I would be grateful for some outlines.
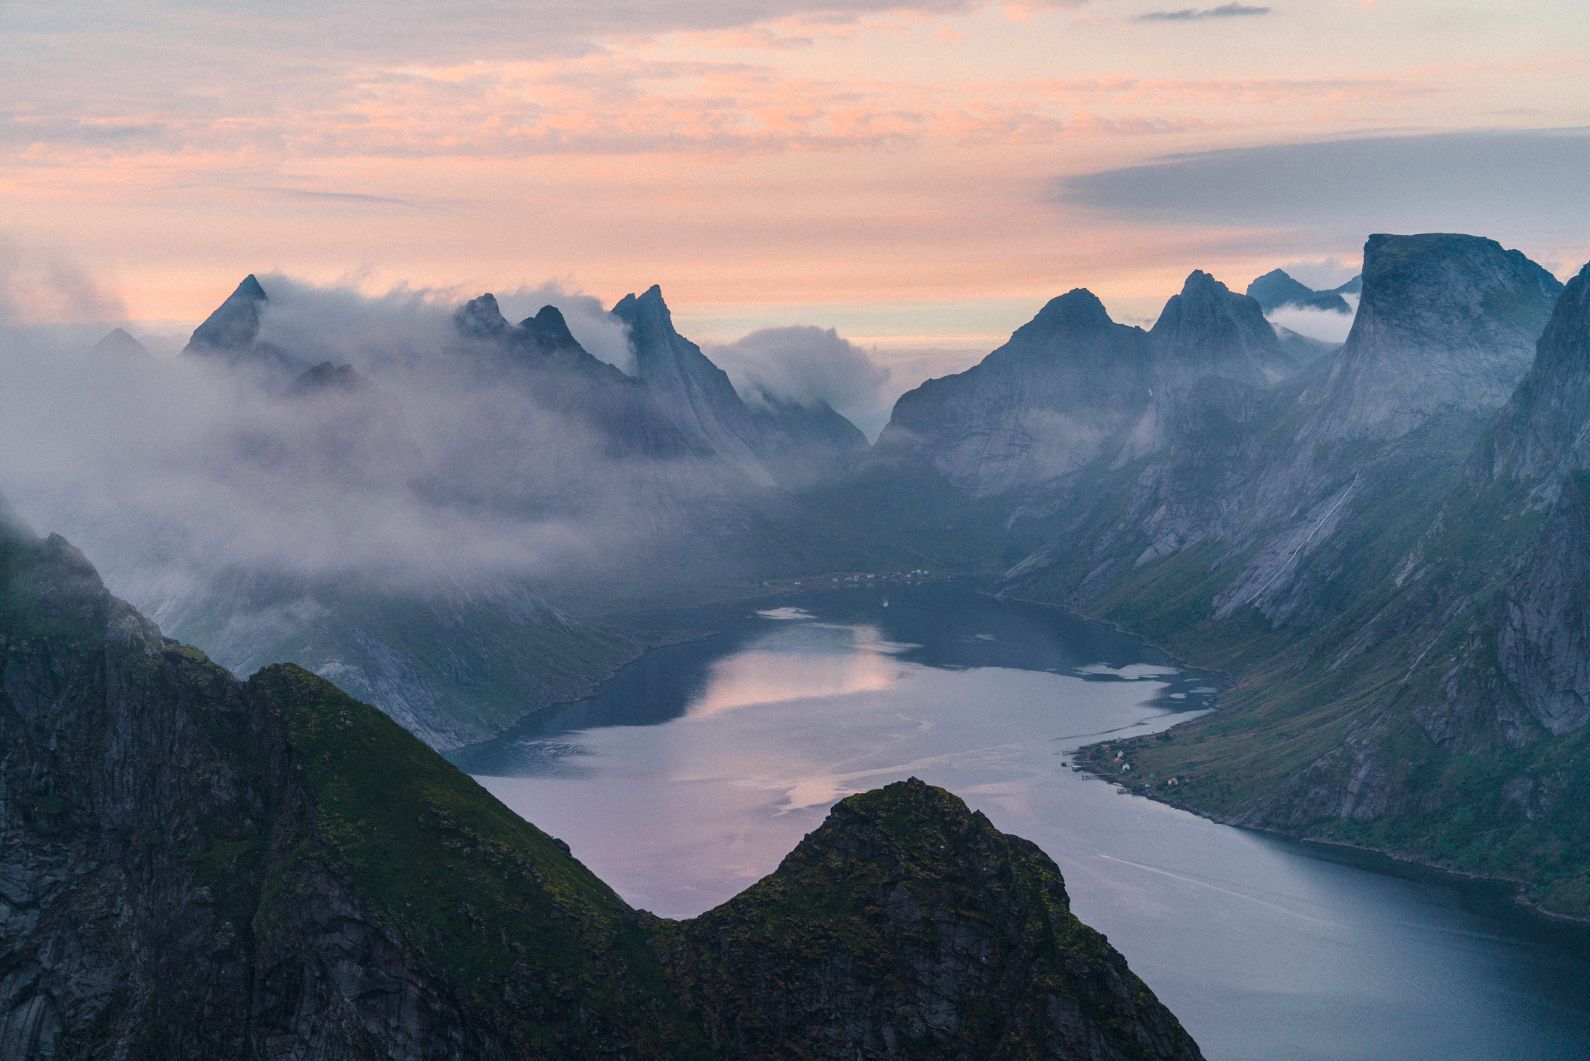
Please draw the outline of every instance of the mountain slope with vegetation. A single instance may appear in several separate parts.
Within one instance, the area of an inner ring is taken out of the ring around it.
[[[272,666],[242,683],[108,594],[90,564],[59,536],[42,539],[0,526],[0,1004],[0,1057],[646,1058],[802,1056],[803,1051],[873,1057],[1198,1058],[1198,1048],[1105,941],[1072,916],[1058,869],[1032,845],[1004,835],[949,795],[912,781],[852,798],[753,890],[693,922],[669,923],[632,909],[568,853],[568,847],[522,820],[388,718],[297,666]]]

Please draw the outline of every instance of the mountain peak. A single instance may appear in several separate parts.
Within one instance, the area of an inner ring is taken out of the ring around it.
[[[670,310],[664,299],[659,285],[654,284],[638,296],[633,293],[626,295],[610,312],[628,326],[640,360],[641,375],[646,375],[648,351],[670,348],[687,343],[674,327]],[[694,350],[694,344],[687,344]]]
[[[1266,314],[1286,305],[1308,305],[1321,298],[1321,293],[1303,284],[1282,269],[1275,269],[1255,279],[1247,286],[1246,295],[1258,302]],[[1344,301],[1341,308],[1347,308]]]
[[[455,327],[462,336],[473,339],[501,338],[509,329],[509,324],[502,314],[498,303],[493,294],[489,292],[467,302],[455,311],[453,317]]]
[[[121,357],[144,357],[149,353],[146,347],[123,328],[119,327],[113,329],[98,341],[92,349],[94,354],[102,356]]]
[[[1280,344],[1259,303],[1249,296],[1236,294],[1208,273],[1197,269],[1188,276],[1180,293],[1170,297],[1150,333],[1165,358],[1172,377],[1167,382],[1189,384],[1207,375],[1260,384],[1272,382],[1289,372]]]
[[[1114,324],[1105,307],[1095,294],[1084,288],[1076,288],[1051,300],[1039,311],[1033,323],[1043,322],[1050,327],[1070,329],[1107,327]]]
[[[673,330],[670,310],[664,298],[660,285],[653,284],[638,296],[633,293],[628,294],[613,308],[612,313],[630,325],[632,329],[644,328],[661,328],[670,334]]]
[[[546,305],[535,315],[523,321],[519,326],[521,330],[531,335],[542,345],[548,347],[560,347],[575,346],[579,344],[566,323],[566,318],[556,306]]]
[[[233,355],[245,352],[254,345],[260,327],[260,307],[270,299],[253,273],[246,276],[222,303],[192,334],[186,350],[200,353],[221,352]]]
[[[1178,297],[1185,303],[1196,302],[1212,304],[1238,300],[1247,301],[1249,296],[1236,294],[1223,283],[1206,271],[1194,269],[1186,278]]]
[[[790,1042],[800,1042],[811,1057],[863,1056],[833,1025],[834,1000],[862,995],[871,1009],[858,1026],[879,1027],[925,1011],[920,1000],[929,997],[942,1016],[909,1025],[914,1056],[1007,1056],[1044,1050],[1012,1048],[1012,1042],[1047,1044],[1055,1056],[1197,1058],[1200,1052],[1172,1015],[1157,1004],[1103,937],[1081,924],[1072,912],[1060,868],[1034,844],[1001,832],[957,797],[913,778],[846,798],[759,884],[686,926],[687,937],[702,947],[689,972],[714,1012],[758,1012],[758,1021],[713,1019],[712,1040],[725,1042],[732,1056],[774,1057]],[[978,1023],[949,1014],[998,1011],[985,1036]],[[778,984],[779,1007],[766,1006],[760,983]],[[814,969],[807,955],[832,956]]]
[[[1186,278],[1181,292],[1184,296],[1203,293],[1225,295],[1230,294],[1229,288],[1211,274],[1199,269],[1194,269]]]
[[[1321,291],[1307,287],[1282,269],[1276,269],[1257,278],[1248,285],[1246,293],[1260,304],[1266,314],[1286,306],[1291,306],[1347,314],[1353,311],[1344,296],[1358,294],[1361,290],[1361,277],[1357,276],[1333,289]]]

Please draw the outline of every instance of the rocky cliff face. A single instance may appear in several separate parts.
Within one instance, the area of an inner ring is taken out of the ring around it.
[[[1500,407],[1530,366],[1537,339],[1562,288],[1554,276],[1518,252],[1505,250],[1495,241],[1464,235],[1433,234],[1413,236],[1372,235],[1365,247],[1362,301],[1344,350],[1310,402],[1319,409],[1309,430],[1326,439],[1391,438],[1413,429],[1439,411],[1490,412]]]
[[[554,840],[520,819],[382,715],[294,666],[268,667],[243,684],[106,594],[89,564],[59,537],[41,541],[7,527],[0,535],[0,1057],[637,1058],[788,1056],[809,1042],[817,1053],[865,1057],[1197,1058],[1197,1048],[1104,941],[1070,916],[1058,870],[1031,845],[1002,835],[947,795],[910,782],[851,800],[752,892],[693,922],[667,923],[631,910]]]
[[[770,484],[773,480],[758,458],[755,430],[748,411],[726,374],[708,359],[696,345],[677,333],[659,287],[654,285],[639,296],[629,294],[613,307],[612,314],[627,325],[636,359],[636,376],[647,383],[669,415],[688,433],[705,441],[712,451],[761,482]]]
[[[1540,727],[1556,738],[1590,724],[1590,618],[1585,597],[1590,588],[1590,536],[1584,488],[1590,465],[1590,270],[1588,266],[1566,287],[1539,342],[1533,366],[1472,456],[1464,481],[1410,559],[1404,581],[1452,584],[1449,592],[1469,624],[1470,644],[1456,654],[1460,665],[1447,673],[1444,688],[1453,704],[1464,704],[1499,695],[1513,709],[1490,713],[1500,721],[1485,730],[1513,743],[1528,742]],[[1475,551],[1489,561],[1490,571],[1471,570]]]
[[[1590,355],[1590,280],[1583,269],[1564,291],[1539,342],[1534,364],[1509,401],[1477,459],[1474,476],[1531,485],[1552,483],[1571,470],[1590,467]]]

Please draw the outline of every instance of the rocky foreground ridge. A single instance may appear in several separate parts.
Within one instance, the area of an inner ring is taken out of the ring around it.
[[[1102,937],[1072,916],[1059,870],[1035,845],[1003,834],[952,796],[913,780],[847,799],[766,880],[696,920],[670,923],[632,909],[549,836],[519,818],[385,716],[296,666],[270,666],[243,683],[106,593],[91,565],[65,540],[0,530],[0,1058],[136,1057],[489,1058],[527,1057],[1198,1058],[1197,1046]]]

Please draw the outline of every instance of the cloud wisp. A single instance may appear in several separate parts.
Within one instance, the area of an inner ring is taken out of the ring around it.
[[[1188,8],[1152,11],[1135,16],[1133,21],[1142,22],[1193,22],[1209,20],[1271,15],[1273,9],[1267,6],[1251,5],[1238,2],[1232,2],[1217,6],[1204,8]]]
[[[791,326],[757,330],[731,343],[708,346],[704,352],[727,373],[743,398],[756,403],[770,399],[807,406],[828,404],[872,435],[887,418],[890,396],[884,391],[890,376],[859,347],[840,336],[835,329],[810,326]]]

